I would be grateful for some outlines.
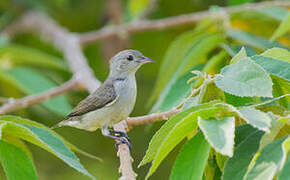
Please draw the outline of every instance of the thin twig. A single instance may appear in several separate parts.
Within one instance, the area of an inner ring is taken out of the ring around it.
[[[224,18],[228,14],[238,12],[245,10],[253,10],[261,8],[261,7],[290,6],[290,1],[267,1],[265,2],[256,3],[250,4],[246,4],[238,6],[220,7],[219,11],[215,11],[209,10],[181,15],[173,17],[156,20],[145,20],[135,21],[131,23],[112,27],[105,27],[95,31],[85,33],[79,35],[81,44],[85,44],[89,43],[114,36],[116,36],[121,32],[127,32],[128,34],[146,31],[153,30],[161,30],[177,26],[191,24],[205,18]]]
[[[78,87],[79,85],[78,81],[77,81],[74,79],[71,80],[55,88],[53,88],[47,91],[37,94],[24,97],[25,98],[17,99],[9,98],[8,102],[0,107],[0,114],[4,114],[23,108],[25,108],[34,104],[40,103],[41,102],[52,98],[70,90]]]
[[[93,72],[87,63],[86,59],[82,51],[79,41],[78,35],[69,32],[65,29],[61,27],[53,20],[47,16],[39,12],[29,12],[24,15],[17,21],[12,24],[6,28],[3,32],[11,36],[17,33],[25,31],[32,31],[39,34],[43,37],[52,41],[55,46],[64,53],[64,55],[75,77],[80,83],[82,85],[91,92],[95,90],[101,83],[95,78]]]
[[[170,119],[169,118],[181,111],[179,110],[181,109],[175,109],[174,107],[174,109],[164,112],[159,113],[155,113],[143,116],[135,117],[129,117],[127,120],[128,125],[129,127],[133,126],[137,126],[146,124],[158,121]]]

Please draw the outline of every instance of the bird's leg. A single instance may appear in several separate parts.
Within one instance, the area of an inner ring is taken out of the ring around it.
[[[109,129],[109,132],[112,133],[116,134],[117,137],[123,137],[126,138],[130,143],[131,140],[126,133],[126,132],[121,131],[117,131]]]
[[[119,136],[115,136],[110,134],[110,131],[106,125],[105,125],[103,126],[102,127],[102,134],[107,137],[111,138],[115,140],[117,140],[119,141],[115,143],[115,146],[118,147],[118,145],[122,144],[126,144],[129,148],[131,151],[132,147],[129,141],[124,138]]]

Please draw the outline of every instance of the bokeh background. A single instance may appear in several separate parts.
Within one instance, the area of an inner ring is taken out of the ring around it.
[[[0,28],[2,29],[28,10],[38,10],[47,14],[64,27],[73,32],[81,33],[99,29],[105,25],[128,22],[136,19],[149,0],[26,0],[0,0]],[[121,49],[129,48],[141,51],[144,55],[154,59],[157,63],[144,65],[137,73],[138,93],[136,106],[131,116],[143,115],[149,112],[151,107],[148,100],[151,95],[161,62],[170,43],[181,33],[194,28],[196,24],[192,24],[159,31],[151,31],[136,33],[123,39],[111,38],[91,43],[83,48],[86,57],[97,78],[103,82],[108,74],[108,59]],[[117,179],[119,176],[118,171],[119,163],[113,141],[102,136],[100,132],[88,132],[68,127],[65,127],[55,130],[70,142],[80,148],[103,159],[103,163],[78,154],[83,165],[95,176],[99,179],[106,180]],[[20,56],[11,57],[20,60],[26,55],[21,54],[22,50],[35,51],[36,54],[40,52],[65,63],[63,55],[48,42],[34,33],[21,34],[10,40],[5,36],[1,36],[0,43],[0,69],[10,70],[14,67],[23,68],[12,72],[15,76],[19,72],[24,80],[29,82],[36,77],[28,73],[21,73],[24,68],[32,68],[28,65],[15,65],[9,63],[10,55],[4,56],[5,48],[14,47]],[[223,6],[238,5],[249,2],[261,2],[252,0],[158,0],[154,9],[149,15],[148,19],[157,19],[205,10],[217,6]],[[38,175],[40,180],[61,180],[65,179],[76,180],[83,180],[90,179],[76,171],[51,154],[33,145],[27,144],[32,151]],[[68,110],[89,94],[84,90],[73,90],[60,97],[66,99],[69,103],[65,112],[53,112],[43,105],[36,105],[12,113],[41,123],[50,126],[62,120]],[[129,132],[134,148],[132,152],[134,159],[134,169],[138,175],[137,179],[143,179],[150,165],[136,168],[144,155],[150,139],[163,122],[158,123],[135,127]],[[264,35],[270,35],[279,25],[278,21],[273,20],[269,23],[267,19],[252,20],[250,25],[246,25],[241,22],[236,22],[236,25],[241,27],[246,26],[255,32]],[[71,73],[66,70],[55,71],[47,69],[33,68],[33,73],[40,73],[47,79],[56,84],[60,84],[70,79]],[[179,148],[176,148],[162,164],[151,179],[168,179],[171,168]],[[0,77],[0,93],[2,97],[13,97],[18,98],[28,94]],[[261,24],[268,24],[269,29],[254,29]],[[5,179],[3,169],[0,169],[0,179]],[[40,83],[32,83],[32,86],[39,87],[44,85]],[[247,17],[243,17],[246,22]]]

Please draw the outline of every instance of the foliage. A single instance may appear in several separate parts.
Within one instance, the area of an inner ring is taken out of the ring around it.
[[[273,179],[283,168],[288,169],[287,156],[289,149],[289,133],[277,136],[285,124],[289,124],[289,111],[284,108],[289,106],[289,101],[276,101],[289,96],[290,57],[288,48],[278,42],[242,30],[222,28],[217,26],[215,31],[225,31],[228,37],[216,43],[209,40],[204,48],[212,47],[204,55],[202,50],[194,52],[194,57],[200,57],[196,59],[189,55],[190,59],[185,58],[179,54],[175,61],[180,61],[176,66],[172,66],[169,54],[176,55],[181,52],[178,48],[182,49],[184,55],[187,49],[190,55],[190,48],[181,48],[182,40],[192,33],[200,32],[192,38],[191,42],[183,43],[194,48],[196,42],[202,43],[206,38],[202,35],[210,36],[206,27],[201,32],[196,30],[182,34],[172,43],[168,49],[160,71],[160,75],[156,83],[155,92],[160,94],[152,110],[153,111],[168,109],[175,107],[181,107],[187,99],[198,99],[192,103],[185,103],[186,109],[169,119],[157,132],[152,138],[147,151],[140,165],[153,161],[146,178],[151,176],[169,153],[180,143],[185,139],[187,140],[178,155],[172,170],[171,179],[216,179]],[[191,69],[200,70],[198,65],[203,64],[206,68],[212,61],[201,60],[212,56],[211,51],[220,51],[219,44],[233,57],[230,61],[224,55],[212,68],[213,72],[203,68],[200,72],[192,71],[197,75],[188,84],[185,74],[190,73]],[[286,17],[272,36],[277,38],[281,28],[286,28],[288,21]],[[261,54],[250,55],[246,52],[250,47]],[[232,51],[234,47],[233,42],[242,45],[239,51]],[[270,106],[273,105],[282,110],[280,114]],[[278,94],[274,92],[277,87],[285,90]],[[210,144],[212,150],[209,152],[204,140]],[[189,68],[181,70],[185,64],[190,64]],[[174,87],[173,81],[178,81],[178,86]],[[164,76],[165,69],[169,70],[167,76]],[[286,83],[275,82],[276,78]],[[208,85],[212,86],[207,92],[206,89]],[[153,99],[158,95],[152,94]],[[207,159],[207,166],[203,163]],[[196,167],[197,162],[201,165]],[[222,67],[225,63],[229,65]],[[218,89],[213,88],[215,84]],[[278,120],[282,117],[284,121]],[[285,174],[280,175],[285,178]],[[196,29],[200,30],[199,25]],[[159,101],[167,102],[165,104]],[[201,150],[197,150],[200,146]]]
[[[141,91],[134,114],[144,114],[147,110],[144,104],[152,105],[151,112],[167,111],[173,108],[180,108],[181,112],[172,117],[162,125],[152,138],[144,157],[139,166],[152,162],[146,178],[165,179],[166,175],[173,180],[177,179],[208,180],[219,179],[228,180],[273,179],[284,180],[289,179],[290,159],[289,153],[290,133],[289,107],[290,103],[290,69],[289,34],[290,14],[289,9],[270,7],[253,10],[246,10],[224,15],[219,8],[213,8],[209,12],[223,15],[201,20],[195,24],[174,29],[133,34],[131,38],[132,49],[138,49],[159,62],[155,67],[141,70],[137,77],[143,80],[137,86]],[[11,115],[0,116],[0,162],[8,180],[29,179],[41,179],[45,171],[33,159],[41,159],[36,148],[28,143],[45,150],[85,176],[80,176],[67,171],[53,160],[44,153],[43,158],[47,166],[55,171],[59,170],[63,175],[58,179],[81,179],[86,178],[95,179],[95,177],[85,169],[73,151],[94,159],[98,158],[79,149],[67,141],[54,131],[47,127],[59,121],[72,110],[73,105],[85,97],[85,93],[75,91],[44,101],[36,106],[15,112]],[[58,86],[71,77],[68,66],[60,52],[54,49],[51,42],[47,43],[33,34],[21,34],[12,39],[1,33],[0,38],[0,94],[4,104],[9,97],[18,98],[39,93]],[[64,0],[42,1],[31,0],[27,1],[4,1],[0,3],[0,29],[11,22],[25,9],[36,9],[47,13],[72,32],[80,32],[94,30],[106,23],[110,26],[112,22],[103,22],[108,20],[103,1],[76,1]],[[103,179],[115,179],[118,162],[112,157],[113,149],[107,139],[85,132],[64,128],[60,133],[87,150],[100,153],[104,156],[105,163],[97,166],[95,161],[86,160],[86,166],[89,170],[93,169]],[[159,1],[149,18],[161,18],[204,9],[210,4],[216,4],[216,1],[193,2],[184,0],[178,1]],[[96,43],[83,48],[90,65],[98,77],[105,77],[104,72],[108,71],[107,63],[102,61],[106,55],[101,54],[100,50],[111,51]],[[133,23],[139,19],[153,0],[128,0],[123,3],[124,14],[120,18],[120,23]],[[146,145],[142,134],[149,134],[159,125],[154,125],[152,129],[148,125],[143,129],[132,132],[133,144],[136,149],[133,155],[140,159]],[[219,5],[236,5],[255,1],[249,0],[218,1]],[[138,174],[141,179],[145,176],[144,169],[140,168]],[[171,161],[162,168],[162,162],[168,157]],[[46,174],[46,178],[50,178],[51,174]],[[172,171],[167,170],[172,166]]]

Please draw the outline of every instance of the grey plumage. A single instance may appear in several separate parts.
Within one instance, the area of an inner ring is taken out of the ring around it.
[[[132,111],[135,104],[137,90],[136,86],[135,73],[139,68],[143,64],[147,62],[152,62],[152,60],[143,56],[139,51],[133,50],[126,50],[120,52],[116,55],[110,60],[110,74],[106,80],[96,91],[80,102],[64,120],[56,125],[56,127],[65,126],[70,126],[91,131],[93,131],[99,128],[102,128],[102,133],[106,136],[119,140],[124,143],[119,137],[110,135],[109,127],[122,120],[126,119]]]

